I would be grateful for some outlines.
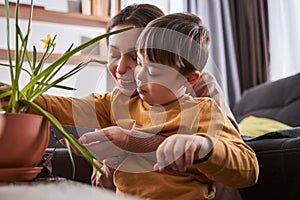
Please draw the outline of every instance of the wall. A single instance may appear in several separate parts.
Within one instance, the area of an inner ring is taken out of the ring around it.
[[[135,3],[147,3],[152,4],[158,6],[165,14],[170,13],[181,12],[186,11],[186,4],[185,0],[176,0],[176,2],[175,4],[175,0],[121,0],[121,9],[128,5]]]
[[[58,24],[45,22],[33,21],[31,31],[29,44],[28,46],[30,50],[34,44],[38,51],[43,51],[43,43],[39,40],[45,39],[48,33],[52,36],[57,35],[56,42],[56,47],[54,53],[63,53],[72,43],[76,46],[82,43],[81,40],[83,36],[91,38],[105,32],[105,28],[98,28],[83,26],[77,26],[65,24]],[[51,89],[48,93],[56,95],[71,96],[80,97],[85,96],[91,92],[95,92],[102,93],[107,91],[107,71],[105,65],[100,65],[90,64],[82,71],[77,75],[63,82],[68,86],[77,88],[76,92],[57,89]],[[5,37],[0,37],[0,49],[6,49],[6,26],[5,18],[0,17],[0,34]],[[0,81],[9,82],[9,71],[0,66]],[[27,26],[27,20],[20,20],[21,28],[23,30],[25,30]],[[14,30],[12,29],[10,37],[11,37],[11,47],[15,46],[14,45]],[[65,65],[63,72],[65,71],[73,65]],[[23,75],[22,82],[26,81],[27,77]],[[11,28],[15,27],[12,20],[11,22]],[[57,3],[57,5],[66,6],[64,3],[59,4]],[[47,1],[38,1],[36,2],[42,3]],[[91,55],[86,55],[87,60]],[[4,0],[0,1],[3,5]],[[1,62],[6,62],[2,60]],[[51,4],[53,5],[53,1]]]

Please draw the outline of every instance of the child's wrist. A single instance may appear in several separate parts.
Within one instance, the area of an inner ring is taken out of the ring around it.
[[[129,136],[128,141],[126,145],[126,150],[133,153],[146,153],[155,152],[160,144],[167,138],[163,136],[150,134],[132,130],[130,135]]]
[[[209,157],[212,151],[213,146],[212,141],[208,138],[210,137],[200,136],[202,141],[201,142],[201,147],[196,158],[200,160],[207,160]]]

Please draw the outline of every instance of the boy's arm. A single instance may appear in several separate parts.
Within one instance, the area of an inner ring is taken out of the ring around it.
[[[240,136],[238,131],[231,122],[227,116],[222,113],[220,109],[213,100],[207,98],[203,104],[199,105],[201,109],[200,114],[198,132],[193,135],[179,134],[170,136],[158,147],[157,154],[157,159],[158,161],[154,168],[156,170],[162,170],[170,167],[177,170],[181,173],[186,172],[190,169],[195,169],[204,174],[210,180],[221,183],[225,185],[238,188],[250,186],[256,183],[258,176],[258,164],[256,156],[252,149],[247,145],[244,142]]]
[[[193,166],[197,168],[210,179],[232,187],[245,187],[253,185],[256,183],[258,176],[258,162],[254,152],[242,139],[238,131],[226,115],[223,114],[221,110],[212,99],[209,103],[202,107],[201,114],[200,128],[198,131],[197,135],[209,138],[212,144],[212,148],[208,156],[203,160],[197,160]]]
[[[227,140],[229,139],[221,138],[215,143],[213,148],[209,157],[203,161],[201,159],[195,161],[193,167],[197,168],[203,173],[210,179],[223,184],[231,187],[238,188],[248,187],[253,185],[257,182],[259,170],[258,166],[258,162],[255,154],[251,148],[241,142]]]
[[[144,153],[155,152],[160,144],[167,138],[164,136],[145,133],[138,131],[133,130],[129,136],[127,144],[124,148],[126,150],[130,152],[137,153]]]
[[[96,131],[83,134],[78,140],[83,144],[89,149],[96,154],[98,154],[99,158],[102,160],[112,157],[129,153],[137,153],[143,155],[143,153],[150,155],[146,153],[153,153],[154,156],[156,150],[159,145],[165,140],[164,136],[149,134],[134,130],[129,130],[122,128],[118,126],[113,126],[102,129]],[[112,151],[104,151],[109,148]],[[98,141],[101,141],[101,145],[100,145]],[[153,158],[150,159],[153,160]]]

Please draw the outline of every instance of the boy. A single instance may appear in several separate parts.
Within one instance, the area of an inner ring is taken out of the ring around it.
[[[198,81],[199,75],[196,70],[201,71],[205,65],[208,58],[210,41],[208,33],[201,20],[197,16],[190,14],[172,14],[158,18],[151,22],[141,34],[137,43],[138,53],[138,64],[135,74],[139,96],[126,97],[116,90],[106,99],[111,102],[105,106],[111,108],[108,112],[113,124],[128,132],[128,136],[123,144],[115,144],[120,148],[127,150],[129,144],[128,140],[129,136],[140,137],[141,141],[157,134],[163,136],[168,137],[176,134],[194,139],[183,147],[180,140],[175,147],[180,150],[175,154],[158,163],[155,167],[161,172],[153,171],[153,164],[145,154],[129,153],[125,160],[120,164],[113,174],[114,183],[118,194],[125,194],[147,199],[213,199],[215,195],[215,188],[213,180],[234,187],[246,187],[255,183],[258,175],[258,166],[254,152],[243,142],[237,130],[226,116],[211,98],[193,98],[185,93],[186,88]],[[98,150],[100,145],[108,140],[114,142],[111,138],[114,133],[110,127],[92,134],[88,133],[82,136],[80,140],[88,148],[93,151],[102,159],[102,151]],[[205,174],[208,178],[192,175],[186,168],[176,172],[168,170],[167,166],[178,161],[186,150],[195,145],[198,149],[187,158],[195,162],[189,169]],[[140,134],[140,131],[148,133],[148,135]],[[89,143],[98,140],[98,142]]]

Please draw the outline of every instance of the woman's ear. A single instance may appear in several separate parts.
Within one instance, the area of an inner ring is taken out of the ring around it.
[[[186,76],[188,83],[192,86],[193,86],[199,81],[201,74],[199,71],[194,71],[190,73]]]

